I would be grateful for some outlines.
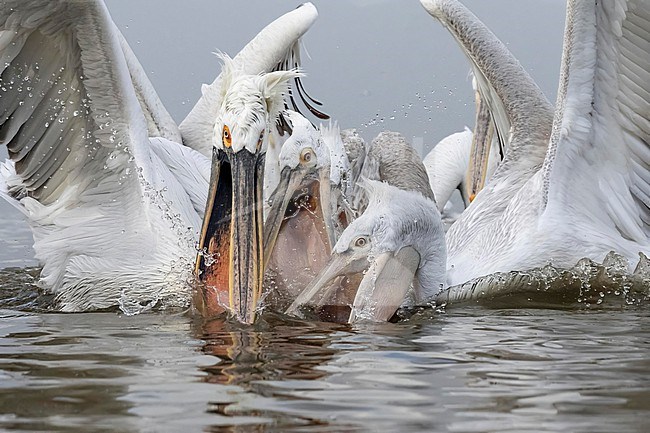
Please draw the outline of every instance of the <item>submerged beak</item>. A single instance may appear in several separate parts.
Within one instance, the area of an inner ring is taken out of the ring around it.
[[[264,156],[244,149],[238,152],[217,150],[213,154],[212,169],[209,194],[199,245],[195,271],[203,286],[195,298],[195,304],[204,316],[213,316],[229,310],[241,322],[250,324],[254,321],[257,304],[262,288],[264,266],[262,244],[263,216],[262,202],[263,198]]]
[[[467,173],[467,189],[464,193],[470,204],[474,200],[475,196],[482,190],[486,182],[488,167],[488,162],[494,131],[494,125],[490,113],[488,105],[480,96],[479,92],[476,92],[476,102],[477,112],[470,154],[470,162]]]
[[[416,250],[410,247],[404,247],[396,253],[388,252],[380,254],[371,261],[367,252],[355,252],[349,251],[333,254],[329,262],[307,288],[301,293],[287,310],[287,314],[300,316],[302,311],[334,304],[336,299],[347,300],[350,311],[345,321],[351,323],[359,320],[386,321],[392,317],[404,300],[411,286],[421,258]],[[349,293],[340,293],[350,289],[344,282],[361,281],[358,285],[351,288],[355,292],[353,300]]]
[[[367,254],[348,251],[342,253],[334,253],[331,257],[329,261],[321,271],[312,281],[296,298],[286,312],[288,315],[302,316],[302,310],[305,306],[307,309],[320,307],[324,305],[332,305],[332,300],[343,287],[341,280],[345,278],[354,279],[354,276],[361,274],[368,268],[369,264]],[[354,296],[348,296],[351,302]]]
[[[413,282],[420,263],[420,256],[413,247],[405,247],[396,252],[386,252],[379,255],[372,264],[358,288],[350,315],[349,324],[359,320],[382,321],[388,321],[403,303]]]
[[[279,234],[284,222],[289,218],[298,217],[304,217],[304,213],[300,212],[301,207],[310,212],[310,218],[319,220],[323,223],[318,225],[317,230],[320,231],[323,224],[327,233],[328,249],[328,254],[336,240],[332,216],[329,179],[328,171],[323,169],[317,178],[306,170],[292,169],[285,166],[281,172],[279,184],[271,197],[272,204],[264,226],[264,255],[265,263],[269,263]],[[291,233],[296,237],[305,241],[313,232]],[[306,203],[301,203],[301,200],[306,200]]]

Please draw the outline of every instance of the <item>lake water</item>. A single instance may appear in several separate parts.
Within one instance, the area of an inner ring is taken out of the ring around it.
[[[647,432],[650,428],[650,328],[647,305],[557,306],[553,308],[495,308],[468,305],[439,312],[424,309],[404,322],[353,326],[293,320],[267,313],[252,327],[224,321],[200,322],[185,312],[152,313],[129,317],[119,313],[60,314],[38,310],[47,300],[38,297],[33,285],[38,272],[30,255],[28,228],[3,206],[6,217],[0,261],[3,268],[18,267],[0,272],[0,431],[145,432],[500,432]]]

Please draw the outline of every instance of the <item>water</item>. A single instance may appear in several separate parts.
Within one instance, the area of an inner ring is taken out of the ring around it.
[[[647,417],[650,406],[648,377],[648,329],[645,311],[636,309],[613,311],[490,310],[478,308],[432,316],[429,312],[406,323],[351,327],[283,321],[273,317],[251,329],[220,322],[198,325],[183,315],[144,315],[129,318],[113,314],[21,314],[5,310],[0,313],[0,428],[22,431],[289,431],[312,432],[335,431],[585,431],[647,431]]]
[[[467,306],[440,312],[424,309],[402,323],[347,325],[292,320],[267,313],[252,327],[219,320],[204,323],[186,314],[145,314],[129,317],[116,313],[61,314],[34,309],[45,301],[34,298],[33,270],[5,270],[0,275],[0,282],[4,285],[0,313],[0,430],[14,431],[273,432],[486,432],[501,431],[646,432],[650,426],[650,329],[645,305],[542,309],[501,309]]]
[[[28,226],[25,219],[19,211],[15,209],[5,200],[0,197],[0,219],[2,222],[0,225],[0,269],[11,267],[34,266],[37,262],[34,258],[34,252],[31,246],[33,243],[33,239],[31,231]],[[6,155],[5,146],[0,146],[0,162],[4,162]]]
[[[646,303],[628,306],[625,302],[581,303],[576,299],[564,299],[562,303],[510,301],[507,308],[495,308],[494,300],[479,307],[466,304],[440,312],[424,309],[402,323],[347,325],[293,320],[266,313],[256,325],[248,327],[221,320],[204,323],[183,312],[171,314],[152,313],[129,317],[119,313],[60,314],[46,310],[50,299],[37,292],[30,229],[0,201],[5,218],[0,251],[0,329],[0,431],[141,432],[502,432],[506,431],[643,432],[650,430],[650,328]]]

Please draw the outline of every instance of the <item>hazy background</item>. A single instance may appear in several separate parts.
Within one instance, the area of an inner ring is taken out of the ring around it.
[[[303,67],[308,74],[304,84],[310,94],[324,103],[324,109],[343,127],[356,127],[368,141],[384,129],[402,132],[420,152],[426,151],[443,137],[473,123],[474,110],[468,63],[448,32],[428,15],[417,0],[313,0],[319,11],[319,18],[304,38],[304,46],[310,56],[303,56]],[[139,59],[172,116],[180,123],[198,98],[201,84],[211,82],[220,71],[220,63],[212,53],[219,49],[233,56],[262,28],[280,15],[295,8],[300,2],[293,0],[188,0],[106,0],[109,10]],[[464,0],[465,4],[501,38],[538,83],[550,100],[554,102],[559,72],[565,5],[564,0]],[[31,257],[31,236],[19,214],[0,199],[0,251],[11,251],[12,260],[0,260],[0,266],[24,266]],[[2,147],[0,157],[7,155]]]
[[[417,0],[314,0],[320,17],[304,38],[304,45],[311,58],[304,56],[303,67],[309,75],[304,84],[311,95],[323,102],[328,113],[344,127],[357,127],[368,140],[384,129],[398,130],[408,137],[423,137],[425,144],[434,144],[441,138],[473,122],[473,112],[468,63],[447,31],[429,16]],[[220,64],[212,53],[218,49],[234,56],[262,27],[300,3],[295,0],[258,0],[246,1],[224,0],[196,0],[181,2],[174,0],[107,0],[109,9],[145,68],[168,109],[177,121],[182,120],[199,96],[200,83],[211,82],[220,71]],[[564,23],[565,2],[558,0],[473,0],[464,2],[478,16],[507,44],[551,99],[555,98]]]

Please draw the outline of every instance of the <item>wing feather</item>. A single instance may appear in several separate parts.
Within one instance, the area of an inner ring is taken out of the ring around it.
[[[147,121],[148,131],[150,137],[162,137],[173,142],[181,143],[182,140],[179,128],[165,108],[143,68],[128,43],[119,30],[116,29],[125,58],[130,75],[137,97]]]
[[[459,2],[455,0],[420,0],[427,12],[439,21],[451,33],[470,62],[477,81],[477,90],[488,105],[496,129],[500,144],[507,149],[503,160],[490,181],[493,186],[506,179],[512,183],[511,174],[533,169],[543,161],[553,118],[553,110],[551,105],[533,80],[507,48],[480,20]],[[526,177],[518,179],[526,182]]]
[[[570,0],[567,11],[567,24],[557,111],[548,153],[544,167],[547,188],[544,192],[548,210],[554,212],[560,209],[570,213],[573,221],[587,221],[614,238],[618,236],[641,245],[648,245],[650,213],[650,31],[650,3],[646,0],[614,0],[606,2],[580,2]]]
[[[310,3],[306,3],[277,19],[267,26],[233,58],[235,68],[242,73],[254,75],[278,69],[292,69],[300,66],[299,62],[300,38],[311,27],[318,15],[316,8]],[[212,154],[212,140],[214,125],[218,111],[221,106],[222,95],[221,88],[222,75],[220,74],[211,85],[203,85],[201,98],[180,125],[180,129],[184,144],[208,157]]]
[[[148,134],[174,137],[174,127],[138,63],[123,40],[101,0],[0,0],[0,143],[7,146],[11,162],[3,167],[3,197],[10,194],[19,199],[34,231],[36,257],[43,263],[42,284],[56,292],[62,308],[69,311],[116,306],[125,293],[139,301],[179,294],[176,284],[187,275],[173,269],[176,263],[194,259],[193,241],[201,223],[196,209],[205,198],[198,192],[188,195],[188,190],[207,191],[205,175],[194,173],[198,165],[209,163],[190,157],[170,168],[169,160],[185,157],[180,144],[165,142],[168,157],[158,156]]]
[[[448,29],[470,61],[481,97],[487,104],[501,144],[507,146],[503,159],[488,182],[467,209],[449,229],[446,236],[449,258],[460,252],[476,251],[488,240],[495,240],[494,245],[501,245],[510,241],[509,227],[500,222],[513,211],[517,196],[525,194],[526,187],[543,164],[553,121],[553,108],[536,84],[508,49],[481,21],[457,0],[420,0],[426,11]]]

